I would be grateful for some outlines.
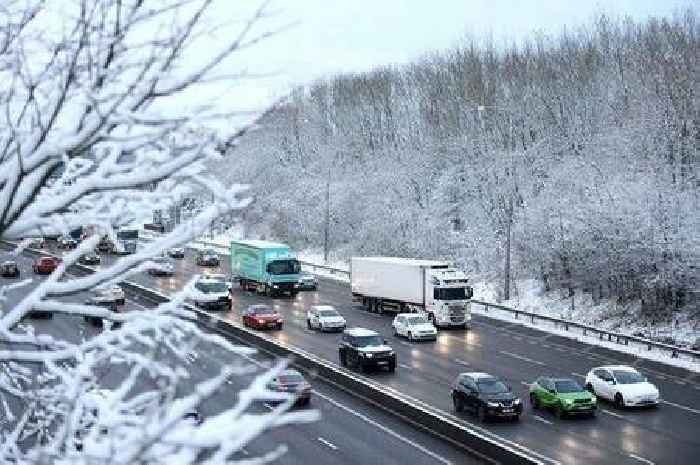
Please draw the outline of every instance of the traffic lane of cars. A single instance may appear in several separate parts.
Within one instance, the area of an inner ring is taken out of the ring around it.
[[[616,417],[596,423],[586,438],[585,431],[571,428],[567,431],[558,426],[553,415],[543,412],[536,417],[545,421],[536,420],[535,424],[528,426],[530,430],[542,427],[543,431],[535,439],[531,431],[525,443],[551,443],[551,427],[557,426],[560,430],[558,437],[562,444],[569,444],[562,454],[559,442],[547,452],[557,453],[556,458],[566,458],[587,456],[592,460],[610,460],[620,449],[641,455],[640,449],[619,436],[619,424],[604,422],[620,419]],[[454,342],[460,332],[442,332],[435,358],[431,359],[421,367],[421,362],[414,360],[411,365],[400,366],[400,377],[393,377],[381,374],[376,375],[386,384],[449,411],[452,405],[443,398],[435,399],[435,383],[444,386],[447,392],[457,372],[466,371],[466,367],[443,359],[444,363],[434,363],[442,356],[459,351],[459,346],[452,347],[443,340]],[[337,338],[320,350],[318,337],[300,341],[309,335],[304,329],[305,321],[305,307],[312,303],[326,303],[327,299],[320,299],[317,293],[302,294],[293,301],[283,298],[273,301],[282,308],[291,303],[293,308],[286,312],[288,321],[294,321],[298,331],[290,328],[273,336],[283,341],[294,344],[306,349],[311,349],[333,361],[337,358]],[[480,350],[471,352],[477,358],[472,362],[481,368],[487,359],[490,372],[497,373],[507,379],[524,379],[533,380],[536,375],[522,360],[497,352],[498,356]],[[363,319],[362,326],[375,328],[379,325],[385,325],[384,334],[389,335],[390,318],[366,313],[355,308],[345,308],[346,302],[339,307],[345,315],[354,315]],[[243,308],[247,305],[270,301],[251,293],[234,293],[237,308]],[[430,344],[412,345],[405,351],[396,347],[400,359],[408,360],[407,356],[417,358],[428,355],[423,353]],[[508,436],[500,424],[498,433],[515,440],[524,435],[517,431]],[[599,437],[606,437],[609,447],[605,454],[597,454],[596,451],[604,450]],[[183,264],[186,272],[194,273],[203,272],[200,267]],[[472,340],[472,346],[483,350],[483,344]],[[474,331],[461,334],[468,339],[473,337]],[[623,453],[621,457],[629,460],[629,456]],[[503,374],[505,366],[509,368],[507,374]],[[521,386],[520,396],[526,393]],[[237,321],[238,315],[232,316]],[[345,300],[349,300],[346,293]]]
[[[446,411],[451,411],[451,403],[449,396],[452,381],[460,370],[445,363],[445,370],[455,369],[447,375],[441,370],[423,371],[399,367],[396,375],[378,371],[370,376],[397,390],[421,399]],[[304,305],[301,301],[305,298],[314,299],[312,294],[299,295],[293,302],[288,299],[275,299],[273,304],[281,308],[286,304],[291,304],[293,308],[282,309],[286,318],[285,329],[281,331],[268,331],[270,335],[281,341],[304,348],[337,363],[337,359],[339,334],[325,334],[320,337],[306,328]],[[503,435],[519,442],[525,436],[531,444],[550,444],[552,431],[550,426],[532,422],[528,427],[527,434],[504,425],[486,425],[487,429],[503,434],[505,426],[507,432]],[[609,456],[614,451],[604,451],[599,448],[584,447],[579,441],[572,441],[570,446],[565,451],[559,451],[560,444],[555,444],[551,450],[539,451],[559,459],[567,459],[573,457],[585,457],[592,461],[597,461],[605,455]],[[234,292],[234,311],[220,314],[240,324],[240,309],[266,300],[251,293],[242,293]],[[420,355],[422,346],[427,347],[431,344],[420,344],[421,347],[409,348]],[[436,396],[436,384],[443,391],[441,396]],[[409,347],[402,353],[407,358]],[[155,283],[143,282],[148,286]],[[424,358],[430,354],[422,354]],[[389,341],[394,341],[388,336]],[[399,352],[399,358],[403,357]],[[470,417],[464,417],[467,421]]]
[[[362,403],[327,386],[317,380],[311,380],[314,391],[311,405],[326,414],[320,422],[284,428],[268,432],[246,448],[247,455],[268,452],[270,443],[286,443],[290,449],[283,459],[284,463],[308,464],[319,460],[323,463],[394,463],[398,464],[447,463],[479,463],[458,449],[412,429],[392,418],[375,411]],[[192,386],[196,380],[203,380],[218,373],[223,364],[221,360],[230,360],[230,354],[224,352],[217,346],[199,348],[193,356],[188,371],[192,376]],[[230,405],[239,388],[243,387],[242,380],[237,380],[237,385],[219,393],[202,407],[203,416],[213,415]],[[37,320],[39,325],[49,332],[58,331],[63,336],[75,331],[75,318],[57,316],[52,320]],[[168,282],[168,278],[143,275],[141,281],[145,284]],[[116,368],[105,374],[107,382],[116,382],[124,377]],[[143,305],[128,299],[127,309]],[[169,285],[161,289],[167,292],[173,290]],[[98,331],[98,329],[87,327],[86,331]],[[109,264],[112,260],[106,259],[102,264]],[[179,267],[187,267],[186,263],[180,263]],[[143,388],[154,388],[146,384]]]
[[[542,372],[533,369],[543,369],[551,364],[529,357],[530,353],[526,352],[528,356],[513,357],[513,354],[517,356],[523,351],[515,351],[518,349],[511,349],[514,351],[497,351],[491,350],[490,346],[495,342],[502,347],[504,335],[498,338],[494,338],[492,333],[488,335],[490,336],[479,338],[483,341],[477,343],[483,349],[483,345],[487,346],[486,350],[481,350],[478,356],[473,349],[465,354],[465,359],[470,352],[476,360],[472,360],[481,368],[485,365],[484,360],[489,359],[489,369],[485,370],[502,376],[507,379],[525,378],[521,382],[527,382],[524,380],[533,380],[536,374]],[[361,325],[371,328],[376,328],[378,324],[382,324],[386,325],[390,324],[390,318],[386,317],[382,318],[376,315],[366,313],[356,308],[344,308],[349,306],[349,296],[347,292],[347,285],[337,290],[344,290],[342,296],[338,295],[338,300],[343,302],[339,308],[346,315],[352,314],[358,316],[362,320]],[[467,370],[460,362],[455,362],[458,366],[453,366],[448,360],[448,366],[453,370],[449,375],[436,377],[432,376],[427,376],[429,382],[433,383],[438,382],[446,387],[450,385],[452,376],[457,372]],[[181,271],[186,275],[205,272],[205,268],[194,265],[187,257],[180,265]],[[325,291],[326,280],[322,280],[323,299],[319,299],[317,293],[303,294],[302,300],[305,305],[309,303],[307,297],[315,294],[314,303],[328,303],[327,294]],[[445,369],[434,370],[437,366],[432,359],[425,367],[421,367],[419,362],[415,361],[410,365],[417,370],[429,371],[437,371],[443,374],[445,373]],[[332,360],[338,347],[335,343],[331,343],[325,350],[327,357]],[[445,350],[445,346],[449,347],[451,345],[442,343],[437,352],[454,353],[459,347],[452,347]],[[290,338],[285,331],[276,336],[294,344],[298,344],[302,347],[307,347],[302,343],[296,342],[296,340],[289,340]],[[400,382],[396,384],[396,380],[386,379],[387,384],[394,385],[400,390],[406,392],[407,386]],[[419,359],[426,347],[422,344],[420,344],[420,351],[411,350],[407,354]],[[300,320],[305,316],[304,308],[292,309],[292,315],[296,314],[296,321]],[[222,266],[214,269],[209,269],[213,272],[226,272],[227,266],[226,260],[222,260]],[[259,298],[251,294],[253,299],[248,302],[250,304],[262,301],[268,302],[267,298]],[[503,368],[509,366],[512,368],[519,368],[524,367],[524,370],[514,370],[514,372],[505,374]],[[441,338],[443,334],[447,334],[449,339],[453,339],[460,333],[458,331],[441,333]],[[401,359],[407,360],[406,355],[397,347],[399,355],[399,363],[401,363]],[[613,419],[620,420],[623,415],[618,413],[616,416],[612,415]],[[551,357],[554,352],[547,349],[543,355],[547,356],[547,353]],[[422,375],[416,377],[420,380],[426,377],[424,373],[419,373]],[[424,400],[434,403],[435,399],[432,397]],[[556,366],[559,361],[555,355],[555,359],[552,363]],[[440,408],[449,409],[450,405],[444,405]],[[276,301],[285,302],[286,299],[275,299]],[[554,423],[554,419],[548,419],[549,423]],[[475,334],[479,331],[471,331],[470,334]],[[470,363],[466,359],[460,361]],[[529,363],[528,360],[535,361],[535,363]],[[173,287],[178,287],[177,281]],[[335,283],[331,283],[330,288],[332,288]],[[528,368],[528,364],[535,365]],[[663,419],[658,421],[663,424]],[[405,364],[406,366],[399,368],[405,368],[409,365]],[[509,334],[506,338],[511,339]],[[585,372],[585,368],[580,370]],[[639,412],[643,414],[649,412]],[[646,424],[638,426],[648,426]],[[417,397],[423,397],[418,394]],[[311,343],[317,342],[312,340]],[[558,372],[561,373],[560,367]],[[689,431],[686,427],[685,431]],[[589,363],[588,367],[592,366]]]
[[[494,346],[501,347],[505,344],[507,351],[525,356],[536,360],[556,363],[563,354],[568,354],[564,361],[571,365],[571,373],[585,374],[591,366],[610,364],[620,364],[633,365],[644,372],[660,387],[662,398],[680,405],[694,404],[700,391],[700,374],[645,359],[638,359],[630,355],[545,332],[515,323],[510,323],[475,314],[472,317],[472,333],[484,333],[483,342],[494,341]],[[349,301],[349,288],[347,283],[326,279],[320,279],[324,298],[330,302],[337,301]]]

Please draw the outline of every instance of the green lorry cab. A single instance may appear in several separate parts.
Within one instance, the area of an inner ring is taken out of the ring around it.
[[[233,280],[238,280],[242,290],[252,290],[265,295],[275,296],[286,293],[294,297],[298,292],[301,266],[299,262],[294,256],[289,247],[280,243],[258,240],[248,240],[244,241],[232,241],[230,257],[231,263],[231,269]]]

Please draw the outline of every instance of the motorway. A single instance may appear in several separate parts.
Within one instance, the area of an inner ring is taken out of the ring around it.
[[[278,462],[292,465],[317,463],[350,464],[472,464],[481,462],[466,454],[463,449],[435,438],[429,434],[414,429],[393,417],[370,407],[365,403],[317,379],[310,379],[313,387],[312,407],[321,412],[321,419],[315,423],[285,426],[268,431],[245,447],[236,457],[241,459],[250,458],[269,452],[275,445],[284,444],[289,449]],[[178,386],[179,394],[187,394],[194,385],[219,373],[224,365],[240,361],[240,356],[204,340],[188,358],[186,368],[191,377],[190,382]],[[76,342],[100,330],[84,323],[81,317],[56,314],[52,319],[31,319],[36,331]],[[255,375],[232,378],[225,388],[204,403],[200,410],[205,417],[214,415],[233,405],[238,391],[249,383]],[[21,280],[28,277],[44,278],[32,275],[30,257],[12,257],[5,251],[0,251],[0,261],[15,259],[22,270]],[[118,364],[101,374],[103,384],[114,388],[125,374]],[[154,305],[136,296],[127,295],[125,310],[150,308]],[[258,354],[248,361],[259,366],[258,374],[273,361],[265,355]],[[10,292],[4,305],[10,307],[28,292],[28,288]],[[23,406],[17,402],[9,404],[15,415]],[[87,294],[80,294],[69,298],[77,302],[83,302]],[[11,282],[11,278],[0,278],[0,285]],[[262,411],[271,407],[262,404],[256,407]],[[172,357],[172,365],[184,363]],[[153,389],[153,386],[142,385],[140,389]],[[6,428],[5,424],[0,427],[0,431]]]
[[[442,331],[436,343],[410,343],[392,336],[391,317],[368,313],[352,303],[348,285],[333,280],[320,280],[319,291],[299,294],[296,299],[284,298],[273,299],[234,289],[234,309],[225,318],[240,323],[240,311],[250,304],[264,302],[272,303],[285,316],[286,324],[284,331],[270,333],[276,338],[337,363],[338,334],[319,334],[306,329],[305,309],[314,304],[332,304],[345,316],[350,326],[361,326],[379,331],[391,342],[397,353],[399,366],[396,374],[371,374],[374,379],[447,412],[453,412],[449,393],[452,381],[460,371],[486,371],[504,378],[523,398],[527,398],[527,385],[541,374],[582,378],[591,367],[604,364],[621,363],[634,365],[659,386],[664,402],[657,410],[619,410],[602,402],[597,419],[558,419],[548,412],[533,412],[526,400],[526,410],[519,424],[503,423],[480,424],[467,414],[460,416],[466,421],[562,463],[600,464],[641,463],[673,464],[694,463],[700,455],[700,377],[695,373],[640,359],[528,328],[475,315],[472,329],[467,331]],[[185,260],[177,261],[177,274],[171,278],[155,278],[145,275],[133,278],[143,284],[167,293],[178,288],[194,275],[206,270],[195,265],[191,250]],[[228,274],[228,264],[223,256],[222,267],[210,271]]]
[[[459,415],[462,420],[536,452],[543,458],[563,463],[600,464],[674,464],[695,463],[700,454],[700,375],[694,373],[520,326],[475,315],[471,331],[442,331],[435,343],[410,343],[392,336],[391,317],[368,313],[352,303],[348,284],[330,280],[320,280],[319,291],[299,294],[295,299],[284,297],[274,299],[241,291],[234,285],[234,310],[222,316],[234,322],[240,322],[240,311],[253,303],[270,302],[284,315],[286,322],[284,331],[270,333],[273,337],[337,363],[338,334],[319,334],[306,329],[305,309],[312,304],[332,304],[346,317],[349,326],[361,326],[379,331],[390,341],[397,353],[399,366],[395,374],[378,373],[371,375],[373,379],[446,412],[453,412],[450,395],[451,384],[458,373],[466,371],[485,371],[504,378],[525,400],[527,394],[527,384],[542,374],[573,377],[582,382],[586,372],[593,366],[621,363],[634,365],[659,387],[664,402],[657,409],[621,410],[602,402],[596,419],[558,419],[548,412],[533,412],[525,401],[525,412],[519,423],[481,423],[467,414]],[[228,264],[223,256],[221,268],[204,268],[194,265],[193,251],[188,251],[187,257],[176,262],[176,273],[174,277],[156,278],[145,274],[133,276],[131,280],[166,293],[176,290],[195,275],[207,271],[228,274]],[[105,256],[107,263],[114,258]]]

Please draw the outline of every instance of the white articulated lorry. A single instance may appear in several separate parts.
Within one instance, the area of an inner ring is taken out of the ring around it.
[[[425,312],[438,328],[451,327],[468,327],[471,319],[470,307],[473,291],[464,272],[443,261],[426,260],[392,257],[352,257],[351,262],[351,287],[354,300],[362,303],[368,311],[382,313],[386,311],[395,312]]]

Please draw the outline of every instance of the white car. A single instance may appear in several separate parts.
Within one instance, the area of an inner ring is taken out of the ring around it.
[[[114,301],[118,305],[124,305],[125,301],[125,296],[124,292],[121,287],[117,285],[113,285],[105,288],[100,288],[95,291],[96,296],[102,297],[104,301]]]
[[[311,307],[307,312],[307,327],[310,329],[317,329],[321,331],[344,331],[347,324],[345,319],[331,305],[317,305]]]
[[[617,407],[636,406],[656,406],[659,402],[659,390],[634,368],[627,366],[616,365],[612,366],[603,366],[592,369],[586,376],[586,388],[597,396],[615,403]]]
[[[428,320],[426,316],[420,313],[400,313],[394,319],[392,325],[394,329],[394,334],[406,337],[410,340],[436,340],[437,336],[437,330],[433,324]]]

